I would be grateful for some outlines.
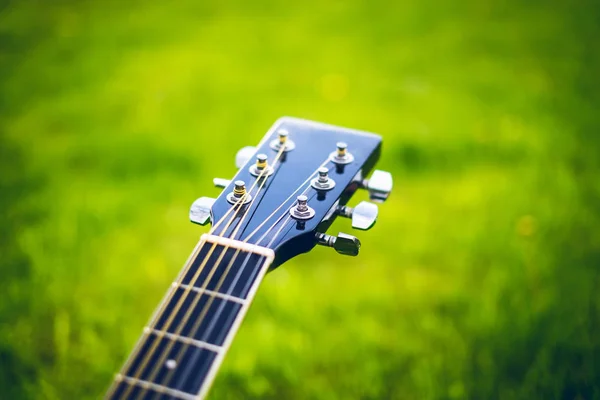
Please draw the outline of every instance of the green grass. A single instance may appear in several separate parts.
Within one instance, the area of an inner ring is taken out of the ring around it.
[[[222,368],[212,392],[214,398],[396,398],[400,399],[495,398],[600,399],[600,273],[600,187],[599,172],[600,15],[594,3],[442,2],[427,0],[420,2],[191,2],[42,1],[0,2],[0,291],[0,399],[79,399],[100,397],[137,339],[144,324],[204,230],[187,222],[188,205],[200,195],[217,195],[210,178],[234,175],[233,156],[240,146],[256,144],[278,116],[290,115],[377,132],[385,138],[380,168],[394,173],[396,187],[373,230],[359,234],[363,245],[360,257],[349,259],[321,247],[299,257],[267,276]],[[331,232],[348,231],[348,221],[338,221]]]

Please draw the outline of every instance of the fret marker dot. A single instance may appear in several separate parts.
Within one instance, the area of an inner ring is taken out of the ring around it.
[[[171,370],[175,368],[177,364],[175,360],[171,359],[170,359],[166,361],[165,366],[170,370]]]

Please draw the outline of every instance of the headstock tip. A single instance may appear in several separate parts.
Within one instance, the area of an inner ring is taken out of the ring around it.
[[[336,213],[336,207],[344,207],[358,188],[368,189],[370,196],[374,201],[383,201],[388,197],[393,185],[390,174],[382,171],[374,173],[370,180],[364,179],[372,169],[380,156],[382,137],[376,134],[288,116],[279,118],[256,147],[244,147],[236,155],[237,174],[231,179],[214,179],[215,186],[225,189],[210,208],[211,216],[220,228],[218,234],[273,249],[277,255],[275,264],[280,264],[297,255],[309,251],[317,244],[329,243],[339,254],[357,255],[360,248],[360,241],[355,237],[341,233],[338,237],[325,236],[317,240],[314,235],[323,235],[340,213]],[[350,217],[354,229],[367,230],[375,224],[378,210],[374,204],[360,203]],[[195,210],[192,222],[207,223],[207,206]],[[236,193],[236,183],[239,179],[245,182],[247,194]]]

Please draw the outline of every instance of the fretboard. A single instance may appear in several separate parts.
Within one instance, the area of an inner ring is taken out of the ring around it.
[[[137,345],[108,392],[106,399],[195,399],[204,398],[263,277],[274,258],[272,250],[240,242],[209,235],[203,235],[200,242],[192,254],[179,278],[174,283],[143,333]]]

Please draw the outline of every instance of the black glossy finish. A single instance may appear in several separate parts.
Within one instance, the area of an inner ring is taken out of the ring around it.
[[[358,187],[358,183],[354,179],[360,171],[364,178],[370,171],[379,157],[381,146],[381,137],[377,135],[293,118],[282,118],[275,123],[258,147],[257,154],[266,153],[271,165],[277,153],[268,144],[277,137],[277,131],[282,128],[289,132],[289,138],[295,142],[295,149],[284,154],[280,162],[275,165],[275,173],[268,178],[261,191],[257,194],[258,183],[251,193],[255,200],[237,212],[233,222],[226,231],[222,231],[231,218],[233,213],[229,214],[213,234],[232,238],[233,231],[238,230],[235,239],[244,240],[266,220],[267,221],[247,242],[274,249],[277,257],[271,267],[272,269],[298,254],[308,251],[316,245],[314,233],[326,231],[336,216],[328,214],[335,204],[345,205]],[[289,209],[296,203],[296,197],[301,194],[306,194],[309,199],[308,203],[316,212],[312,219],[300,223],[289,216]],[[336,181],[336,185],[331,191],[319,192],[310,186],[310,180],[317,175],[317,169],[326,161],[325,166],[330,169],[329,176]],[[234,189],[231,183],[217,199],[212,208],[212,221],[220,221],[232,206],[226,199],[226,195]],[[354,157],[354,161],[341,167],[328,160],[330,154],[336,150],[336,143],[341,141],[347,143],[347,149]],[[252,159],[240,169],[232,181],[243,180],[249,189],[257,179],[247,170],[256,160]]]

